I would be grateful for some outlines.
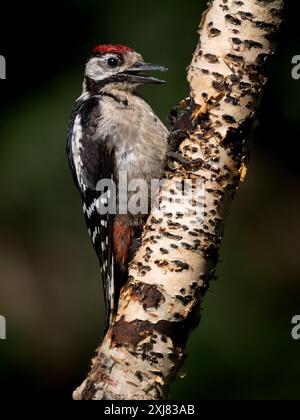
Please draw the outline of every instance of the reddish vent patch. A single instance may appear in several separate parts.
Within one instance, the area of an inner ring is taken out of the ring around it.
[[[133,237],[133,229],[127,225],[116,222],[113,227],[113,237],[114,253],[116,261],[121,267],[124,270],[127,261],[129,248],[131,246]]]
[[[134,50],[126,46],[122,45],[96,45],[98,46],[94,47],[92,52],[95,54],[96,53],[109,53],[122,54],[128,52],[133,52]]]

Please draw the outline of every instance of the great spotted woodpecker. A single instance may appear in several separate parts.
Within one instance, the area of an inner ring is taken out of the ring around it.
[[[164,82],[156,78],[144,75],[143,72],[154,71],[166,71],[167,69],[161,66],[145,63],[141,55],[128,47],[120,45],[98,45],[93,50],[86,64],[82,93],[75,103],[72,113],[68,131],[67,154],[75,182],[80,191],[87,227],[99,259],[104,290],[106,320],[105,324],[107,329],[116,311],[116,300],[125,278],[132,247],[135,240],[140,236],[147,214],[120,214],[117,207],[116,214],[99,212],[99,203],[106,204],[110,192],[108,188],[105,194],[96,187],[101,179],[112,179],[116,186],[116,200],[120,197],[119,184],[119,174],[126,172],[128,184],[131,180],[140,179],[146,181],[150,191],[151,179],[159,179],[163,176],[167,147],[168,130],[154,113],[150,106],[137,93],[137,87],[146,84],[163,84]],[[128,191],[127,197],[129,201],[132,192]]]

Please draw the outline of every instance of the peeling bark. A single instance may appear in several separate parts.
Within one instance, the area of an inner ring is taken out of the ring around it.
[[[213,0],[204,15],[200,27],[200,39],[188,72],[190,95],[173,114],[173,130],[170,136],[170,142],[176,144],[180,139],[178,152],[190,163],[184,166],[174,160],[172,168],[167,170],[164,189],[169,191],[166,205],[162,190],[159,196],[160,208],[153,209],[143,233],[142,242],[130,266],[128,281],[121,293],[117,317],[112,328],[107,334],[92,363],[92,368],[86,380],[73,394],[74,399],[145,399],[163,399],[167,397],[169,388],[183,362],[186,343],[190,330],[198,324],[201,302],[215,271],[226,216],[240,180],[246,176],[247,144],[246,138],[258,108],[262,92],[267,81],[267,67],[276,45],[276,40],[283,17],[285,0]],[[182,204],[176,197],[183,180],[191,189],[195,188],[195,181],[200,181],[203,187],[203,196],[197,196],[191,202]],[[204,208],[201,217],[194,212],[201,200]]]

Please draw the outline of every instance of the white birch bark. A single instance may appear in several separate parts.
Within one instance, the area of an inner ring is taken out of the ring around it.
[[[167,397],[169,388],[183,361],[186,341],[190,331],[199,322],[199,309],[203,297],[215,270],[227,212],[240,180],[246,173],[247,142],[246,137],[258,107],[262,92],[267,81],[267,64],[274,51],[285,4],[285,0],[213,0],[203,17],[200,27],[200,39],[188,72],[190,98],[182,103],[174,130],[181,129],[182,139],[178,151],[191,162],[188,168],[174,161],[174,170],[168,170],[164,187],[171,202],[163,201],[160,208],[153,209],[143,233],[142,243],[130,265],[129,279],[120,296],[118,314],[112,329],[108,332],[93,361],[91,371],[85,381],[74,393],[74,399],[163,399]],[[190,202],[179,203],[180,184],[185,181],[194,191],[196,179],[201,185],[200,194]],[[202,204],[204,212],[198,214]]]

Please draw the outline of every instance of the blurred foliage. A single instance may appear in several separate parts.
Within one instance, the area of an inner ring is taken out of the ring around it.
[[[14,398],[70,399],[72,390],[80,383],[88,369],[90,359],[101,338],[103,316],[101,288],[97,261],[89,241],[81,212],[79,196],[73,185],[65,155],[66,128],[73,101],[80,95],[84,61],[91,47],[98,43],[120,43],[129,45],[143,54],[146,60],[164,64],[170,68],[167,87],[144,88],[142,93],[165,122],[170,108],[188,94],[185,73],[198,38],[196,31],[206,2],[201,0],[179,1],[173,0],[142,2],[135,0],[107,2],[97,0],[63,0],[59,2],[44,2],[41,6],[28,2],[18,6],[18,14],[14,13],[14,4],[6,5],[5,22],[0,29],[0,51],[7,59],[7,80],[0,83],[0,175],[1,204],[0,214],[0,313],[7,317],[7,341],[0,341],[1,395],[11,395],[12,385]],[[263,103],[259,126],[251,140],[251,161],[247,178],[234,202],[227,225],[218,272],[218,281],[213,283],[205,299],[202,322],[189,341],[186,365],[187,376],[172,387],[171,399],[277,399],[300,398],[300,373],[299,342],[291,341],[291,316],[300,313],[299,215],[300,210],[298,156],[300,97],[300,82],[291,79],[291,57],[300,53],[296,19],[300,12],[298,2],[291,2],[288,20],[282,38],[280,50],[273,64],[270,82]]]

